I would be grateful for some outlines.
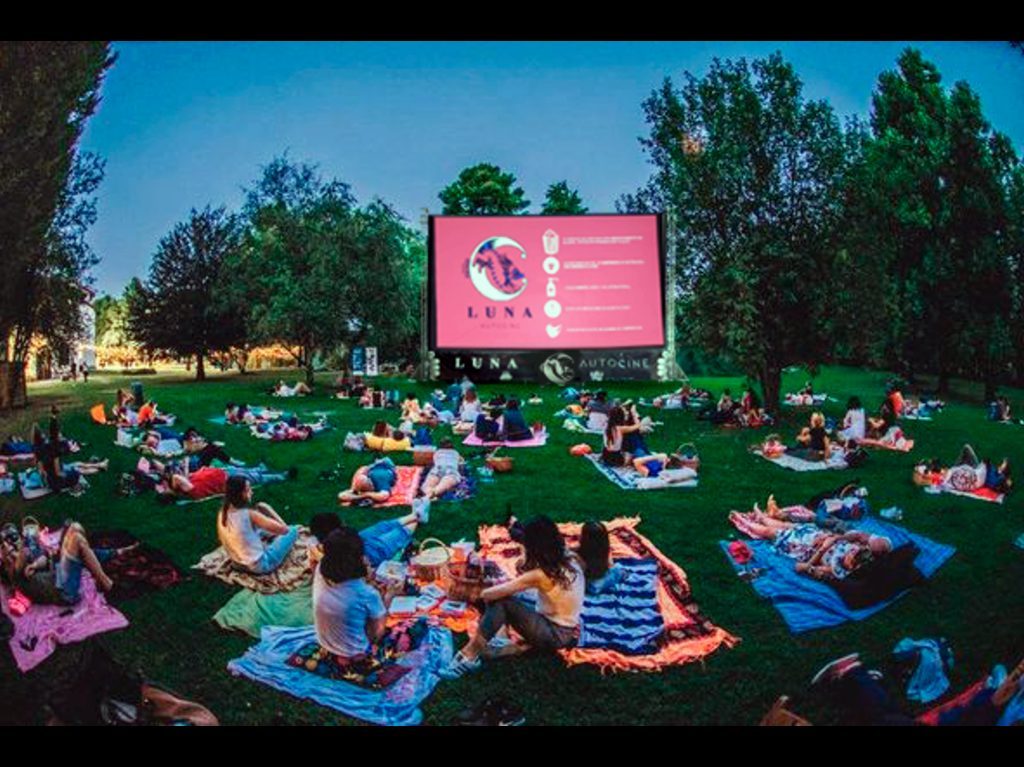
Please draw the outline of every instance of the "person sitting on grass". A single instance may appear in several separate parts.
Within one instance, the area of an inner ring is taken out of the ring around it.
[[[415,424],[419,422],[421,417],[421,407],[416,394],[410,391],[402,404],[401,417],[401,421],[409,421]]]
[[[244,476],[230,476],[226,481],[224,499],[217,517],[217,537],[232,563],[240,569],[259,575],[273,572],[283,563],[291,550],[299,534],[299,526],[289,526],[269,504],[262,502],[252,505],[252,487]]]
[[[479,399],[475,388],[471,388],[461,397],[461,403],[458,409],[458,420],[463,423],[475,423],[482,411]]]
[[[164,415],[159,412],[157,403],[153,400],[149,400],[138,410],[138,427],[145,428],[159,424],[167,424],[169,419]]]
[[[848,447],[851,447],[866,437],[866,418],[864,410],[859,397],[853,396],[848,400],[847,409],[841,429],[836,433],[837,439]]]
[[[831,450],[831,442],[825,429],[825,421],[823,413],[815,412],[810,417],[809,426],[803,428],[797,436],[798,447],[786,449],[788,454],[810,461],[821,461],[828,460]]]
[[[456,678],[482,667],[481,656],[515,655],[532,648],[549,651],[574,646],[578,640],[581,614],[585,590],[585,579],[582,563],[578,555],[569,550],[556,524],[549,517],[539,516],[524,526],[525,559],[521,575],[510,581],[484,589],[480,596],[486,607],[475,636],[456,655],[449,666],[438,673],[445,678]],[[491,641],[505,626],[513,629],[525,640],[523,644],[513,643],[491,653]],[[536,609],[515,596],[530,590],[536,591]]]
[[[63,463],[61,459],[61,448],[59,443],[46,442],[40,429],[35,428],[33,432],[33,452],[36,458],[36,464],[45,485],[55,492],[66,490],[76,490],[79,486],[83,475],[98,473],[107,469],[109,465],[109,459]]]
[[[872,559],[892,551],[892,542],[889,538],[856,531],[839,534],[830,533],[813,523],[795,523],[773,518],[767,514],[756,510],[743,515],[736,511],[730,512],[729,519],[739,528],[754,538],[771,542],[776,552],[795,560],[795,570],[823,582],[844,580],[854,571]]]
[[[459,469],[463,459],[454,448],[453,442],[449,439],[442,439],[433,455],[433,464],[424,481],[421,492],[428,500],[436,500],[455,488],[463,480]]]
[[[624,570],[612,561],[610,551],[610,541],[607,528],[603,523],[596,521],[588,521],[582,525],[577,553],[582,561],[585,580],[585,590],[587,595],[596,595],[610,590],[621,581]]]
[[[639,431],[640,427],[639,423],[631,424],[627,422],[627,414],[622,406],[615,406],[609,411],[607,424],[604,434],[604,443],[602,453],[602,460],[606,465],[614,467],[626,466],[634,459],[625,447],[625,439],[626,435]]]
[[[361,505],[386,502],[390,497],[397,481],[397,469],[394,463],[388,458],[381,458],[369,465],[358,468],[353,476],[349,490],[341,492],[338,497],[340,503],[344,504],[357,503]]]
[[[193,471],[183,463],[165,465],[163,475],[154,488],[159,496],[169,499],[180,498],[195,501],[226,494],[229,480],[233,478],[243,479],[255,486],[294,479],[297,475],[297,470],[293,467],[287,472],[272,472],[263,465],[252,468],[230,466],[223,468],[208,466]]]
[[[896,414],[891,399],[887,397],[880,406],[878,418],[868,416],[867,423],[867,436],[873,439],[882,439],[889,431],[896,421]]]
[[[109,592],[115,583],[104,571],[100,563],[137,547],[138,543],[119,549],[93,549],[89,543],[83,526],[78,522],[67,520],[57,550],[56,561],[52,563],[38,539],[39,531],[37,526],[24,525],[21,536],[7,528],[3,537],[4,576],[33,602],[41,604],[74,605],[81,600],[81,579],[83,569],[88,569],[100,591]]]
[[[502,425],[497,439],[503,441],[524,441],[532,439],[534,436],[521,411],[518,399],[513,398],[507,401],[507,405],[502,415]]]
[[[740,401],[739,407],[734,412],[735,419],[742,426],[750,428],[756,428],[762,425],[766,421],[766,417],[760,401],[754,388],[748,385],[745,389]]]

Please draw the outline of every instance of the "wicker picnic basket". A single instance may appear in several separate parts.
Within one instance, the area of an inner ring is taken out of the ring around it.
[[[700,464],[700,459],[695,443],[685,443],[679,446],[674,454],[674,456],[679,462],[682,467],[695,470],[699,470]]]
[[[487,585],[483,568],[477,565],[471,569],[469,559],[458,562],[449,562],[445,568],[444,580],[449,599],[456,601],[473,602],[478,600],[481,592]]]
[[[431,582],[439,580],[443,580],[451,557],[451,550],[444,542],[436,538],[428,538],[421,542],[417,554],[410,559],[410,567],[413,574],[418,580]],[[432,548],[426,548],[428,544],[437,544]]]
[[[495,472],[507,472],[512,471],[514,463],[513,458],[508,456],[499,456],[492,454],[485,459],[485,464]]]

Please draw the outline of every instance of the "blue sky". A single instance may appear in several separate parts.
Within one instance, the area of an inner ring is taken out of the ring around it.
[[[439,214],[438,192],[465,166],[487,160],[515,173],[536,210],[549,183],[566,178],[594,212],[612,211],[618,195],[635,190],[650,173],[637,139],[646,132],[640,103],[667,76],[704,73],[713,57],[762,56],[778,49],[794,65],[810,98],[827,98],[840,115],[867,114],[878,73],[892,68],[905,42],[492,43],[117,43],[119,58],[104,83],[102,104],[83,135],[83,149],[99,152],[106,159],[106,177],[99,192],[99,219],[88,238],[102,261],[94,272],[100,292],[119,292],[132,276],[144,276],[159,239],[193,207],[224,204],[237,209],[244,186],[257,177],[260,166],[287,149],[292,158],[319,164],[323,173],[350,183],[361,203],[379,195],[418,225],[423,207]],[[913,43],[937,64],[947,84],[964,79],[980,94],[987,118],[1024,153],[1024,55],[1002,43]]]

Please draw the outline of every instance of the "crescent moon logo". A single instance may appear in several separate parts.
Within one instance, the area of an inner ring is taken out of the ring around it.
[[[515,299],[525,291],[527,284],[527,279],[520,269],[521,262],[526,259],[526,252],[518,242],[506,237],[493,237],[485,240],[477,246],[469,260],[468,271],[472,283],[479,293],[491,301],[506,302]],[[515,254],[509,255],[508,250],[513,250]]]

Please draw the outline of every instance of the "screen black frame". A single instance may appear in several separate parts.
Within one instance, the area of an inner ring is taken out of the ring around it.
[[[668,276],[666,272],[667,250],[665,216],[663,212],[650,213],[594,213],[551,216],[540,214],[506,215],[479,214],[462,216],[456,215],[428,215],[427,270],[427,295],[428,347],[432,352],[453,353],[486,353],[521,354],[547,352],[552,353],[560,351],[614,353],[619,352],[662,349],[666,348],[669,336],[668,329],[666,283]],[[660,298],[663,340],[661,344],[624,347],[598,347],[576,346],[566,347],[514,348],[482,347],[477,348],[463,347],[439,347],[437,343],[436,300],[436,284],[435,219],[488,218],[585,218],[594,216],[626,218],[631,217],[656,217],[659,269],[661,280]]]

